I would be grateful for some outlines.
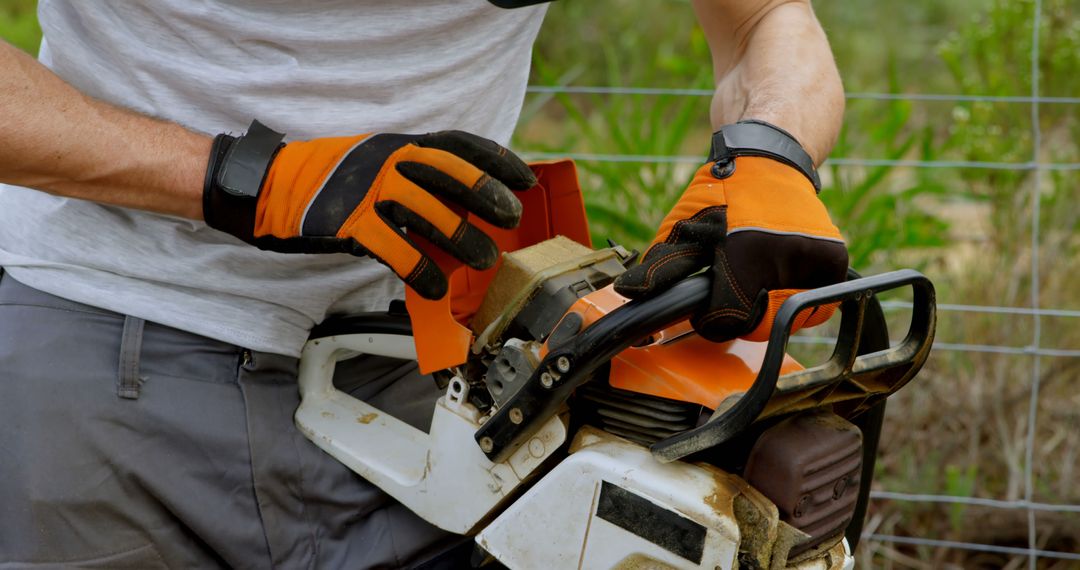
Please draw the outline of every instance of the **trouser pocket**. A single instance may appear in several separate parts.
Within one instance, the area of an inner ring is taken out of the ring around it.
[[[20,567],[31,563],[67,567],[154,567],[155,560],[168,567],[268,567],[269,556],[252,487],[243,399],[235,382],[239,349],[51,296],[14,282],[7,274],[0,283],[0,416],[4,422],[0,439],[0,565]],[[131,389],[134,378],[139,399],[118,398],[118,390]]]

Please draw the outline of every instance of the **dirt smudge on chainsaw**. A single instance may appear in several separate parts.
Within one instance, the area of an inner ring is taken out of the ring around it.
[[[369,424],[377,418],[379,414],[373,413],[369,413],[357,417],[356,419],[357,423],[364,424]]]

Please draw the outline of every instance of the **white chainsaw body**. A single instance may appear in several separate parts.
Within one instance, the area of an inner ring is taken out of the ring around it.
[[[309,341],[303,350],[299,378],[302,402],[295,415],[296,424],[309,439],[354,471],[382,489],[424,519],[445,530],[460,534],[468,533],[567,439],[566,426],[560,418],[553,417],[523,446],[502,463],[491,463],[476,444],[472,436],[481,424],[476,408],[466,403],[465,383],[452,381],[446,395],[439,399],[434,410],[430,433],[426,433],[336,389],[332,382],[336,362],[362,353],[414,360],[415,351],[410,337],[384,334],[358,334],[331,337]]]
[[[709,465],[655,460],[646,448],[593,428],[580,430],[561,461],[544,463],[567,442],[566,418],[557,414],[503,462],[492,463],[478,446],[474,435],[485,419],[468,401],[466,384],[456,377],[436,405],[429,434],[333,388],[332,378],[336,362],[362,354],[415,359],[412,337],[392,334],[348,334],[309,341],[303,350],[299,378],[302,402],[295,415],[296,424],[314,443],[431,523],[450,532],[474,536],[479,547],[510,569],[706,568],[721,569],[739,568],[739,549],[744,533],[769,530],[742,528],[733,506],[740,495],[762,504],[769,502],[740,479]],[[844,540],[828,552],[786,568],[830,570],[854,566]],[[523,493],[514,493],[525,484],[532,485]]]

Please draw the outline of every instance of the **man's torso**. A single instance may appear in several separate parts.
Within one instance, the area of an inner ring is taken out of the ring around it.
[[[243,0],[216,2],[157,0],[136,3],[42,0],[38,9],[44,35],[41,60],[80,91],[106,101],[177,122],[202,133],[241,132],[254,117],[294,139],[373,132],[425,132],[452,128],[470,131],[506,144],[520,112],[533,42],[545,9],[541,7],[502,11],[483,0],[433,0],[406,3],[345,0],[306,2]],[[0,186],[0,263],[22,282],[53,294],[262,351],[296,356],[309,328],[332,311],[380,310],[401,293],[399,282],[375,261],[342,255],[287,255],[260,251],[198,222],[52,196],[31,190]]]

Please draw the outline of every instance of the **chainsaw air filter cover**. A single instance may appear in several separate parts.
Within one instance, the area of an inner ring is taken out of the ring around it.
[[[551,239],[517,251],[503,254],[500,267],[470,325],[478,336],[476,343],[481,346],[496,344],[504,337],[516,337],[529,340],[544,340],[572,304],[582,297],[608,285],[626,269],[621,263],[627,253],[620,248],[609,248],[595,251],[560,235]]]
[[[791,553],[792,557],[834,538],[838,540],[852,519],[859,492],[862,457],[862,434],[856,426],[831,412],[817,411],[788,418],[764,432],[751,450],[743,478],[776,504],[781,520],[809,535],[811,539],[795,546]]]

